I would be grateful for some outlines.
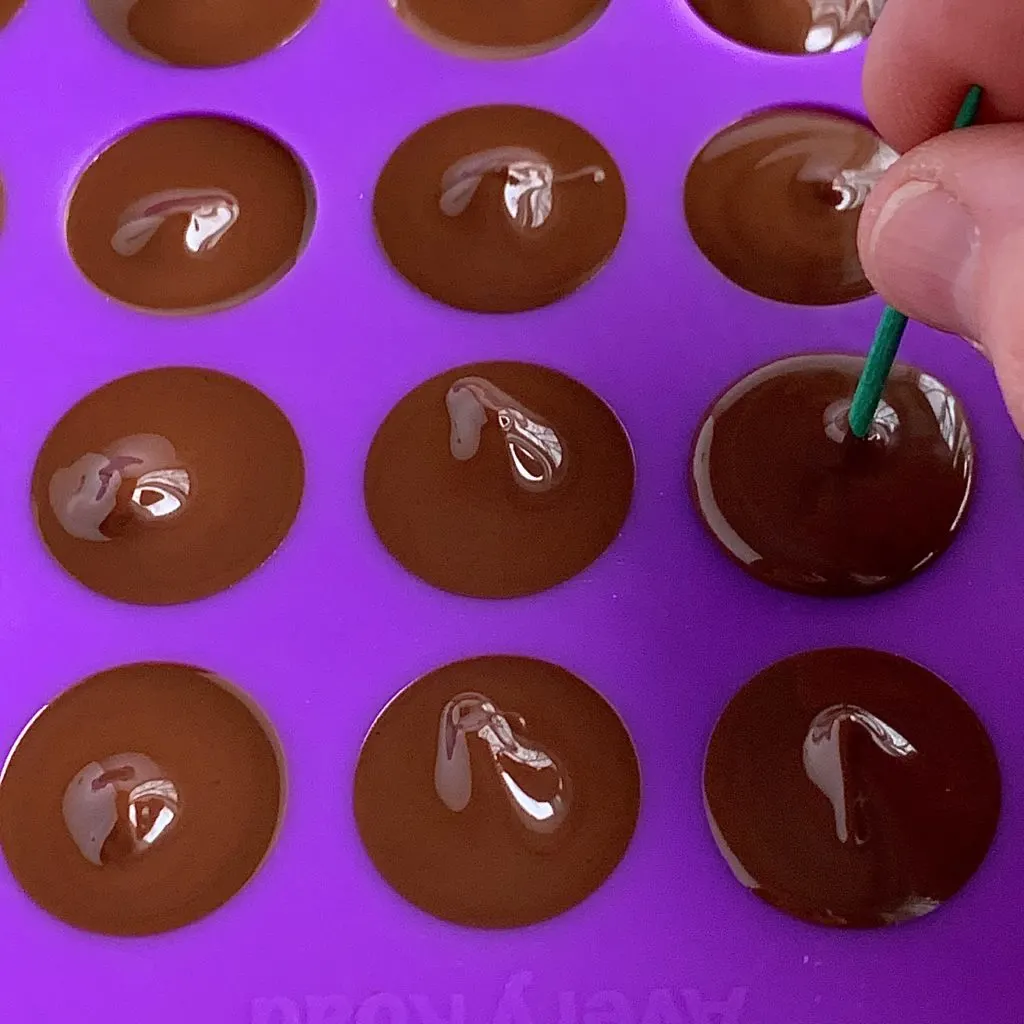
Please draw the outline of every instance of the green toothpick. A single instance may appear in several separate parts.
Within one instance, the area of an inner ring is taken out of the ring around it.
[[[850,407],[848,419],[851,431],[857,438],[865,438],[876,413],[887,380],[908,322],[908,317],[891,307],[886,307],[879,323]],[[981,86],[973,86],[967,95],[954,124],[955,129],[970,126],[976,119],[983,92]]]

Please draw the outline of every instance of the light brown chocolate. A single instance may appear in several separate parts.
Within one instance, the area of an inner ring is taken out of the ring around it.
[[[480,312],[517,312],[547,305],[569,294],[590,279],[609,260],[623,230],[626,206],[624,184],[609,152],[584,129],[552,113],[527,107],[494,105],[462,110],[431,122],[412,134],[395,150],[380,174],[374,194],[373,214],[377,233],[385,254],[400,274],[429,296],[454,307]]]
[[[70,201],[66,226],[69,251],[83,273],[103,292],[127,304],[156,312],[205,312],[238,304],[271,286],[294,266],[311,228],[315,203],[305,170],[288,147],[253,126],[218,117],[190,116],[150,122],[121,137],[98,156],[80,177]]]
[[[369,518],[386,548],[408,570],[434,586],[457,594],[494,598],[516,597],[548,589],[582,572],[605,551],[621,530],[631,503],[634,469],[631,445],[615,414],[592,391],[558,372],[525,363],[494,362],[464,366],[435,377],[410,392],[391,411],[374,438],[365,466],[364,493]]]
[[[808,354],[768,364],[734,384],[712,406],[697,433],[691,457],[690,493],[706,527],[728,555],[756,579],[783,589],[828,596],[863,594],[903,583],[934,561],[952,542],[967,513],[974,475],[974,447],[962,405],[940,380],[900,363],[891,373],[868,437],[860,441],[850,433],[846,415],[865,361],[855,356]]]
[[[796,917],[834,927],[876,927],[924,917],[955,895],[978,870],[993,840],[1000,812],[1001,782],[995,753],[984,727],[963,699],[930,671],[895,655],[860,649],[826,649],[786,658],[761,672],[731,699],[715,726],[705,760],[703,792],[714,837],[737,879],[767,902]]]
[[[694,9],[702,19],[719,32],[737,42],[758,50],[786,54],[816,54],[846,50],[868,38],[885,0],[689,0]]]
[[[601,886],[623,858],[636,825],[640,798],[639,768],[626,728],[609,704],[581,680],[555,665],[524,657],[494,656],[460,661],[431,673],[402,691],[381,713],[363,744],[355,776],[354,813],[363,843],[382,877],[408,901],[444,921],[485,928],[519,927],[551,918],[579,903]]]
[[[472,0],[389,0],[400,18],[412,29],[432,44],[465,56],[495,59],[529,57],[552,50],[581,35],[602,15],[609,0],[554,0],[550,3],[537,3],[532,0],[514,0],[504,3],[493,0],[483,3]]]
[[[868,127],[836,114],[804,109],[775,109],[752,115],[723,130],[702,149],[691,166],[685,184],[685,214],[693,239],[709,261],[726,277],[749,292],[777,301],[805,305],[839,304],[864,297],[873,291],[860,266],[856,238],[861,207],[873,184],[897,156]]]
[[[24,0],[0,0],[0,29],[3,29],[13,18],[23,5]]]
[[[50,702],[18,740],[0,783],[0,846],[15,879],[33,901],[61,921],[87,931],[126,936],[162,933],[197,921],[230,900],[259,868],[275,836],[283,804],[283,765],[270,726],[246,700],[224,682],[196,668],[166,662],[126,665],[91,677]]]
[[[129,51],[181,67],[218,67],[238,64],[274,50],[295,35],[313,15],[320,0],[88,0],[93,16],[110,37]]]
[[[117,600],[148,605],[174,604],[208,596],[233,585],[261,565],[277,548],[295,520],[304,485],[304,465],[300,445],[287,418],[266,396],[241,380],[213,371],[191,368],[163,368],[123,377],[87,395],[58,422],[42,447],[33,475],[31,503],[42,537],[53,556],[71,574],[93,590]]]

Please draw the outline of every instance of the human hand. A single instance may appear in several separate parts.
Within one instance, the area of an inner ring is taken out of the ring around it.
[[[905,156],[884,176],[865,206],[860,225],[860,254],[868,278],[885,299],[912,318],[967,337],[993,361],[1012,418],[1024,435],[1024,123],[1024,77],[1019,42],[1024,36],[1024,5],[1004,0],[888,0],[869,43],[864,84],[868,112],[884,139]],[[973,83],[985,89],[980,119],[986,125],[947,133],[962,100]]]

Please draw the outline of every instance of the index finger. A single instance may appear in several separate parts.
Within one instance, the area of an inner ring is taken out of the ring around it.
[[[1017,0],[887,0],[869,42],[864,75],[864,92],[869,115],[883,138],[900,153],[949,130],[968,89],[977,83],[986,90],[979,122],[1024,121],[1024,54],[1020,45],[1024,35],[1024,5]]]

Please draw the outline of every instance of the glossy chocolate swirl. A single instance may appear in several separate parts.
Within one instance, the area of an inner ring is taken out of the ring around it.
[[[560,914],[593,893],[622,860],[635,828],[640,798],[638,762],[624,725],[606,701],[582,681],[555,665],[525,657],[495,656],[460,661],[433,672],[404,689],[381,713],[364,742],[356,772],[354,798],[355,820],[368,853],[383,878],[408,901],[436,917],[464,925],[497,928],[525,926]]]
[[[990,739],[974,712],[955,691],[926,669],[895,655],[860,649],[826,649],[786,658],[758,674],[730,701],[715,726],[705,759],[704,792],[709,821],[717,844],[737,879],[767,902],[798,918],[835,927],[875,927],[906,922],[930,913],[956,894],[978,870],[994,837],[1001,804],[1000,772]]]
[[[784,359],[761,368],[731,386],[713,405],[697,431],[691,456],[690,486],[694,503],[712,536],[735,562],[757,579],[783,589],[822,595],[855,595],[902,584],[934,561],[952,542],[967,513],[974,477],[974,446],[962,405],[941,381],[909,366],[895,365],[867,439],[852,437],[846,416],[864,361],[854,356],[811,354]]]
[[[859,263],[856,240],[860,210],[872,186],[897,157],[868,127],[840,115],[811,110],[779,109],[755,114],[723,130],[704,147],[691,166],[685,185],[685,213],[694,242],[721,273],[748,292],[779,301],[804,305],[838,304],[864,297],[872,291]]]

